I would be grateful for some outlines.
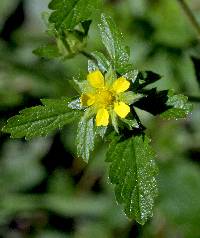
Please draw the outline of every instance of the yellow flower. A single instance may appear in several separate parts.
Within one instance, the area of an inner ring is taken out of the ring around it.
[[[117,79],[111,84],[107,81],[99,70],[91,72],[87,75],[88,86],[86,91],[81,96],[81,105],[87,107],[92,107],[96,113],[96,126],[107,126],[109,123],[109,113],[112,109],[120,118],[125,118],[128,114],[130,112],[130,108],[127,104],[120,100],[120,95],[126,91],[130,86],[130,82],[126,78],[122,77]]]

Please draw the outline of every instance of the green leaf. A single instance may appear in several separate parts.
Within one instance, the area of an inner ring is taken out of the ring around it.
[[[190,113],[191,113],[193,107],[191,103],[188,102],[188,97],[181,94],[175,95],[173,91],[174,90],[169,90],[168,95],[168,99],[166,103],[166,104],[169,109],[162,113],[161,116],[162,118],[167,119],[175,119],[188,117],[186,116]]]
[[[110,67],[110,63],[104,55],[103,53],[96,51],[92,53],[92,55],[95,59],[97,62],[98,67],[102,73],[103,71],[104,73],[109,71]]]
[[[58,57],[62,55],[60,54],[58,49],[56,45],[45,45],[47,46],[42,46],[34,50],[33,53],[38,56],[49,59],[57,58]]]
[[[90,153],[94,148],[95,133],[94,120],[93,118],[88,118],[87,111],[86,113],[82,118],[79,123],[78,127],[77,136],[77,152],[78,156],[82,157],[85,162],[88,162],[90,155]]]
[[[25,137],[26,139],[30,139],[34,137],[41,136],[45,136],[56,129],[60,129],[65,125],[72,122],[78,118],[82,113],[79,111],[73,110],[68,107],[69,99],[59,99],[55,100],[51,99],[45,99],[41,100],[44,106],[38,106],[25,109],[21,111],[19,115],[13,117],[8,120],[7,125],[3,127],[2,132],[10,133],[12,138],[20,138]]]
[[[116,70],[124,65],[126,65],[129,60],[129,48],[124,46],[123,47],[123,42],[121,33],[118,31],[117,27],[111,18],[106,16],[103,14],[102,13],[101,20],[101,24],[99,25],[102,41],[107,50],[108,53],[113,63],[113,65]]]
[[[127,91],[129,92],[125,92],[120,95],[119,96],[120,101],[126,102],[125,103],[130,105],[137,101],[144,96],[142,94],[138,94],[131,91]]]
[[[49,9],[53,10],[52,14],[50,15],[49,22],[54,23],[57,30],[61,29],[72,30],[80,23],[88,20],[91,19],[91,15],[95,9],[97,9],[99,4],[99,0],[92,0],[94,1],[88,0],[52,0],[49,5]]]
[[[139,126],[137,120],[133,119],[135,120],[127,119],[121,119],[121,121],[125,123],[129,130],[133,130],[135,128],[139,128]]]
[[[147,220],[153,213],[153,208],[154,200],[157,194],[157,188],[156,181],[155,177],[157,173],[157,168],[154,161],[155,154],[149,144],[150,140],[146,136],[140,135],[141,136],[132,137],[121,142],[119,137],[115,138],[112,142],[107,153],[107,157],[106,161],[111,163],[110,166],[109,177],[112,184],[115,184],[115,192],[117,201],[124,206],[124,210],[126,214],[129,218],[134,219],[139,223],[143,225]]]
[[[167,119],[172,119],[185,118],[192,110],[192,104],[188,102],[188,98],[185,96],[180,94],[176,95],[174,94],[173,90],[167,90],[159,91],[158,92],[156,88],[154,88],[150,90],[143,90],[142,92],[145,96],[134,103],[134,107],[135,106],[150,113],[154,115],[161,115],[162,118]]]

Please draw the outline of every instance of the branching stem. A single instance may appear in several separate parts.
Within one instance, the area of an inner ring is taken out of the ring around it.
[[[200,24],[195,17],[192,11],[185,1],[186,0],[177,0],[180,4],[180,5],[188,18],[190,21],[192,25],[196,30],[199,37],[200,39]]]

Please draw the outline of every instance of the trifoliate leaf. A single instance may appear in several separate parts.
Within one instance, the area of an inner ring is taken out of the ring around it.
[[[92,118],[88,118],[86,114],[85,114],[80,121],[78,126],[77,137],[77,154],[86,162],[88,162],[90,156],[90,152],[94,149],[95,131],[94,124],[94,119]]]
[[[103,14],[102,13],[101,20],[101,24],[99,25],[100,29],[100,33],[101,35],[102,41],[107,50],[108,53],[112,61],[113,65],[116,70],[123,67],[123,65],[126,65],[129,60],[129,48],[124,46],[123,47],[123,42],[121,33],[118,30],[115,24],[110,17],[108,17]]]
[[[56,45],[45,45],[47,46],[42,46],[34,50],[33,53],[38,56],[45,58],[50,59],[56,58],[61,56],[61,54],[60,54],[58,49]]]
[[[157,168],[154,161],[155,154],[149,144],[150,140],[146,136],[140,135],[141,136],[132,137],[121,142],[119,137],[114,139],[111,144],[107,153],[107,162],[111,163],[110,165],[109,176],[111,183],[115,185],[115,192],[118,203],[122,204],[125,212],[128,217],[135,220],[142,225],[146,222],[148,218],[152,216],[153,212],[153,208],[154,200],[157,194],[157,188],[156,181],[155,177],[157,173]]]
[[[59,99],[55,100],[51,99],[45,99],[41,100],[44,106],[38,106],[25,109],[20,112],[20,114],[9,119],[6,126],[3,127],[2,132],[10,133],[12,138],[20,138],[25,137],[26,139],[30,139],[34,137],[41,136],[45,136],[56,129],[60,129],[65,125],[72,122],[78,118],[82,113],[78,111],[73,110],[68,107],[69,99]]]
[[[63,29],[68,30],[72,30],[80,23],[88,20],[91,19],[91,15],[95,9],[97,9],[99,4],[99,0],[92,0],[94,1],[88,0],[52,0],[49,5],[49,9],[53,10],[52,14],[50,15],[49,22],[54,23],[57,30]]]

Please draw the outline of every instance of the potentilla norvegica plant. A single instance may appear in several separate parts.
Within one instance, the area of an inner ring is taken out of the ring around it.
[[[192,106],[184,95],[175,94],[173,90],[166,90],[160,91],[149,86],[161,78],[158,74],[150,71],[141,72],[129,62],[129,48],[123,44],[122,36],[111,18],[102,13],[98,27],[101,36],[101,40],[106,50],[106,54],[99,52],[85,52],[88,34],[92,19],[91,15],[99,4],[99,0],[52,0],[48,6],[52,13],[44,15],[48,25],[47,33],[55,39],[54,43],[36,49],[33,53],[46,58],[59,58],[66,60],[78,54],[82,54],[88,58],[88,71],[84,77],[74,78],[72,83],[77,91],[77,96],[72,98],[50,99],[41,99],[42,105],[22,110],[19,115],[10,118],[2,130],[6,133],[10,133],[12,138],[23,138],[29,139],[39,136],[44,136],[65,125],[79,120],[77,135],[77,153],[85,162],[89,162],[90,154],[95,146],[96,139],[100,136],[108,146],[106,157],[109,168],[109,179],[114,186],[117,202],[123,205],[124,211],[128,217],[143,225],[152,214],[154,201],[157,194],[156,176],[158,172],[155,161],[155,154],[150,144],[150,140],[145,133],[145,128],[136,112],[136,108],[144,110],[154,115],[158,115],[164,119],[171,119],[184,118],[191,112]]]

